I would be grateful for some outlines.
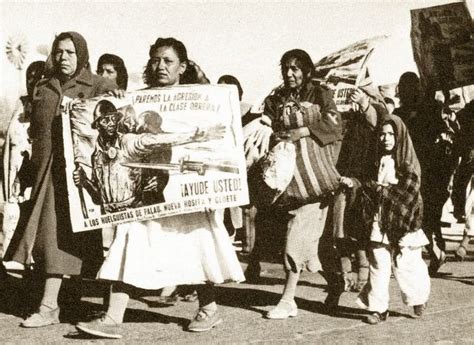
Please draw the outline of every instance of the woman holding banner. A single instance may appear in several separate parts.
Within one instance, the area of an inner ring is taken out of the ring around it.
[[[266,98],[261,122],[265,125],[262,132],[272,133],[271,154],[281,148],[285,149],[294,146],[294,158],[295,164],[294,175],[284,191],[273,204],[274,211],[283,214],[282,219],[288,220],[284,261],[286,273],[286,283],[279,303],[265,315],[270,319],[283,319],[296,316],[298,311],[294,298],[300,274],[305,267],[312,272],[322,269],[318,256],[323,253],[320,247],[325,245],[319,241],[325,227],[331,192],[338,188],[340,177],[335,168],[336,161],[342,137],[341,119],[334,103],[331,91],[311,80],[314,74],[314,66],[310,57],[305,51],[298,49],[287,51],[281,58],[281,69],[284,85],[276,90]],[[324,269],[335,273],[335,263],[331,263],[336,257],[327,251],[324,263]]]
[[[93,261],[95,268],[99,267],[102,254],[100,233],[96,231],[84,233],[73,233],[70,221],[66,182],[60,110],[63,97],[76,98],[90,98],[117,88],[114,83],[91,73],[86,40],[77,32],[64,32],[57,36],[53,43],[50,57],[47,63],[46,78],[38,82],[33,93],[30,134],[32,141],[32,154],[31,161],[35,176],[31,195],[32,207],[26,220],[19,225],[19,230],[12,239],[11,246],[6,254],[7,259],[30,265],[34,262],[35,269],[44,274],[45,283],[40,306],[35,313],[22,322],[22,326],[28,328],[41,327],[59,323],[59,314],[58,297],[63,275],[77,276],[82,273],[83,260]]]
[[[222,283],[226,281],[243,281],[244,277],[234,249],[223,223],[222,214],[207,210],[203,212],[173,216],[147,221],[122,224],[117,226],[117,233],[108,255],[99,273],[97,278],[113,281],[107,312],[103,315],[88,322],[79,322],[76,327],[81,332],[105,338],[121,338],[120,329],[132,287],[155,290],[170,286],[199,284],[197,288],[199,301],[199,309],[194,318],[188,326],[189,331],[200,332],[209,330],[221,323],[213,293],[213,283]],[[173,38],[158,38],[155,44],[151,46],[149,53],[150,57],[144,74],[145,82],[151,87],[175,86],[185,83],[196,83],[204,78],[193,65],[189,64],[186,48],[183,43]],[[79,176],[74,176],[77,184]]]

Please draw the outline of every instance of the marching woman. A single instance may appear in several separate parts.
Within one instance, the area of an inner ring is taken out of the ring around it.
[[[326,222],[328,206],[331,201],[330,194],[339,187],[339,176],[335,167],[342,136],[340,115],[336,110],[332,92],[327,88],[312,80],[314,73],[314,66],[310,57],[304,50],[294,49],[285,53],[280,60],[284,85],[276,90],[266,98],[263,115],[261,121],[266,125],[261,132],[271,133],[270,152],[282,142],[286,147],[294,145],[294,174],[286,188],[270,208],[274,211],[275,220],[279,214],[287,223],[286,242],[284,253],[284,262],[286,273],[286,280],[282,296],[278,304],[265,315],[270,319],[283,319],[296,316],[298,311],[294,298],[300,274],[304,267],[313,272],[323,269],[321,264],[328,265],[328,260],[320,261],[318,247]],[[335,260],[335,255],[326,252],[325,259]],[[288,160],[285,165],[292,165]],[[336,267],[330,270],[335,273]]]
[[[221,323],[213,293],[213,284],[231,281],[239,282],[244,280],[243,273],[231,242],[223,223],[223,218],[219,212],[207,211],[167,217],[148,221],[127,223],[118,225],[116,235],[105,261],[98,274],[98,279],[113,281],[107,312],[100,317],[87,322],[79,322],[76,327],[79,331],[104,338],[122,338],[120,328],[129,299],[131,287],[157,290],[165,287],[183,285],[197,285],[199,308],[194,318],[188,326],[189,331],[200,332],[209,330]],[[145,82],[151,87],[175,86],[185,83],[197,83],[203,79],[203,74],[195,64],[188,63],[187,51],[183,43],[173,38],[158,38],[155,44],[151,46],[149,53],[150,57],[144,75]],[[81,175],[75,174],[75,183],[81,184]]]
[[[360,200],[364,223],[369,243],[368,253],[369,263],[369,282],[359,295],[358,302],[372,312],[367,319],[368,324],[376,324],[387,319],[388,314],[389,298],[389,284],[392,268],[392,258],[394,262],[393,272],[399,285],[404,303],[413,307],[415,316],[420,317],[426,307],[430,292],[430,280],[427,267],[422,258],[422,247],[429,243],[421,228],[423,208],[420,192],[420,166],[407,129],[402,120],[396,116],[387,115],[379,127],[377,152],[373,164],[369,165],[368,177],[362,183],[363,192]]]
[[[33,92],[31,122],[29,133],[32,141],[32,150],[31,163],[35,174],[31,196],[32,207],[29,213],[29,217],[24,225],[14,236],[10,247],[6,254],[7,258],[30,266],[34,260],[35,270],[41,271],[45,281],[40,307],[22,323],[23,327],[40,327],[59,323],[58,295],[64,275],[75,276],[80,275],[84,260],[91,261],[91,265],[83,265],[92,269],[94,275],[100,263],[102,254],[100,232],[73,233],[70,220],[66,182],[60,110],[63,97],[76,98],[91,98],[115,89],[116,85],[112,82],[91,73],[86,40],[77,32],[64,32],[57,36],[53,42],[51,56],[46,69],[46,78],[38,82]]]

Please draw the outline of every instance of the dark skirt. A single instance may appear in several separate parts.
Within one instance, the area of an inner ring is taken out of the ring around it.
[[[66,183],[62,164],[54,164],[54,159],[50,157],[45,173],[40,181],[37,181],[37,190],[33,192],[34,198],[31,202],[30,208],[22,216],[5,258],[25,264],[33,263],[46,274],[95,276],[102,262],[102,244],[101,233],[97,230],[80,233],[73,233],[69,213],[69,204]]]

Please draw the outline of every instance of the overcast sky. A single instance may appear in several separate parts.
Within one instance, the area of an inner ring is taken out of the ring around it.
[[[46,58],[37,52],[38,45],[50,46],[55,34],[64,31],[78,31],[85,37],[88,43],[92,66],[94,70],[99,56],[105,52],[116,54],[123,58],[129,71],[136,76],[140,75],[147,61],[149,46],[159,37],[173,36],[183,41],[188,49],[188,55],[200,65],[213,83],[221,74],[233,74],[241,81],[244,91],[244,101],[253,102],[280,82],[279,59],[285,51],[295,48],[305,49],[312,57],[314,61],[355,41],[387,33],[391,38],[374,58],[387,71],[378,76],[381,82],[395,82],[402,71],[417,69],[413,62],[409,36],[410,28],[410,9],[455,2],[439,0],[427,1],[315,1],[273,2],[265,1],[239,2],[235,1],[215,2],[202,1],[186,2],[146,2],[142,1],[130,2],[14,2],[1,0],[0,40],[3,53],[8,38],[24,36],[28,43],[28,53],[25,65],[33,60]],[[1,99],[18,93],[18,73],[2,53],[1,61],[2,82]]]

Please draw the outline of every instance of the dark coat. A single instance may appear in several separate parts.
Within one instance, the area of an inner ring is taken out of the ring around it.
[[[31,160],[35,178],[33,184],[30,210],[20,222],[7,255],[12,260],[26,264],[30,264],[32,259],[43,267],[46,274],[59,274],[76,275],[80,274],[83,259],[96,261],[96,267],[100,262],[102,244],[100,233],[96,231],[73,234],[71,227],[67,194],[60,108],[63,96],[86,99],[100,95],[117,88],[115,83],[93,74],[85,67],[73,78],[61,85],[58,79],[54,76],[40,81],[35,88],[33,96],[33,109],[31,118],[30,135],[32,139],[32,155]]]

